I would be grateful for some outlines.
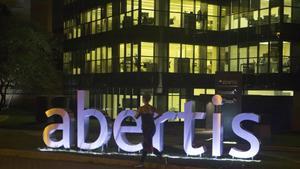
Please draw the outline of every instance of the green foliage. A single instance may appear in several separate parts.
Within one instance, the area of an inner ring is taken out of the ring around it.
[[[48,34],[40,31],[29,22],[25,20],[12,16],[2,16],[0,18],[0,69],[0,92],[2,99],[6,94],[8,88],[21,89],[22,91],[37,94],[45,94],[52,93],[60,89],[61,85],[61,79],[58,72],[55,68],[54,55],[58,53],[59,49],[56,40]],[[4,105],[0,105],[0,107]]]

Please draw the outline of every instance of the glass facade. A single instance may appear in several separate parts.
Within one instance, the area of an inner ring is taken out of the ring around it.
[[[122,0],[117,3],[104,3],[94,8],[80,11],[78,14],[71,17],[67,17],[64,22],[64,29],[65,39],[77,39],[92,34],[97,34],[139,25],[156,26],[175,28],[191,29],[201,31],[221,32],[244,28],[248,28],[281,23],[299,23],[300,13],[300,3],[296,0],[284,0],[283,2],[279,0],[237,0],[225,1],[221,3],[215,3],[203,0],[171,0],[162,2],[151,0]],[[112,72],[112,70],[118,70],[118,72],[158,72],[181,73],[190,73],[213,74],[218,71],[229,72],[233,72],[237,71],[245,73],[291,73],[290,57],[293,55],[290,40],[272,40],[268,39],[244,44],[234,44],[226,46],[222,45],[215,46],[190,43],[176,43],[170,42],[165,44],[166,49],[160,48],[157,42],[132,42],[119,43],[118,47],[112,47],[107,50],[111,53],[105,55],[109,58],[105,59],[94,53],[99,53],[99,49],[86,49],[84,52],[72,51],[65,52],[64,69],[66,74],[99,73]],[[76,63],[79,58],[73,58],[79,53],[85,53],[85,64]],[[111,68],[112,57],[119,58],[115,65],[116,69]],[[76,2],[68,0],[64,2],[66,6]],[[100,72],[99,64],[104,66]],[[120,25],[117,27],[113,25]]]
[[[157,43],[153,42],[127,43],[120,43],[118,49],[110,47],[100,47],[96,49],[90,49],[85,51],[67,52],[64,53],[64,70],[66,74],[94,73],[109,73],[113,70],[118,70],[118,72],[155,72],[178,73],[205,74],[215,74],[217,71],[222,72],[241,72],[247,74],[270,73],[291,73],[291,66],[290,62],[291,58],[291,42],[285,41],[267,41],[263,42],[225,46],[215,46],[199,45],[175,43],[170,43],[163,45],[168,48],[168,55],[164,56],[159,56],[159,49],[156,49]],[[113,58],[119,58],[116,64],[112,65],[113,56],[112,55],[112,50],[119,51],[119,55]],[[84,58],[84,64],[81,63],[80,58]],[[165,65],[167,65],[167,69],[164,69]],[[280,52],[282,48],[282,54]]]
[[[98,48],[82,51],[78,50],[80,51],[65,52],[63,58],[64,56],[63,63],[63,69],[66,74],[71,74],[75,75],[82,74],[106,73],[108,73],[112,72],[112,48],[107,46],[103,46]]]
[[[168,3],[157,3],[160,1],[148,0],[121,0],[118,5],[114,7],[119,9],[118,13],[113,11],[113,4],[111,3],[104,4],[95,8],[82,11],[77,15],[65,19],[64,24],[64,31],[66,39],[72,39],[87,35],[101,33],[115,29],[120,29],[140,25],[152,25],[168,27],[193,29],[198,30],[221,31],[272,24],[280,23],[282,18],[282,23],[300,23],[300,3],[296,0],[284,0],[283,5],[281,0],[237,0],[225,1],[221,4],[213,4],[212,2],[203,0],[169,0]],[[117,22],[119,26],[113,28],[112,22]],[[74,1],[66,0],[67,5]]]
[[[120,111],[126,109],[135,109],[141,105],[141,95],[146,92],[152,93],[153,97],[152,103],[162,111],[173,111],[178,112],[183,111],[184,104],[188,99],[198,101],[197,111],[205,111],[206,105],[215,93],[214,86],[210,82],[209,86],[190,84],[184,77],[201,79],[201,83],[208,83],[210,78],[215,78],[214,74],[221,72],[241,72],[246,77],[254,77],[279,75],[286,76],[294,73],[296,61],[300,50],[299,41],[287,36],[285,26],[291,27],[300,24],[300,0],[226,0],[222,1],[200,0],[134,0],[98,1],[93,5],[75,5],[88,3],[84,0],[65,0],[64,7],[69,10],[65,14],[63,23],[65,42],[65,47],[63,57],[63,69],[66,76],[70,79],[67,83],[70,87],[65,90],[74,95],[76,87],[82,85],[74,80],[83,77],[95,77],[100,78],[92,82],[94,88],[89,88],[91,95],[91,107],[96,107],[108,113],[114,119]],[[245,89],[244,95],[256,95],[260,93],[265,96],[280,96],[290,95],[290,89],[285,90],[268,88],[256,81],[252,89]],[[115,77],[122,79],[129,78],[130,85],[122,84]],[[113,82],[106,82],[102,77],[111,77]],[[138,80],[145,81],[150,84],[141,84]],[[161,88],[162,92],[156,92],[157,88]],[[71,11],[73,4],[77,8]]]

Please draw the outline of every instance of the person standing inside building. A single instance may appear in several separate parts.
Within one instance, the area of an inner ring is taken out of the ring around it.
[[[144,166],[144,162],[146,157],[148,153],[153,153],[162,160],[164,160],[165,164],[167,163],[166,159],[163,159],[162,157],[162,153],[157,150],[157,149],[153,147],[152,139],[155,133],[156,129],[154,120],[160,116],[160,115],[155,118],[154,117],[154,113],[158,113],[155,107],[151,106],[149,103],[151,99],[151,95],[147,94],[144,94],[142,98],[144,105],[138,108],[135,117],[138,118],[141,116],[142,121],[143,141],[143,146],[142,155],[140,160],[140,164],[137,165],[136,168],[139,168]]]

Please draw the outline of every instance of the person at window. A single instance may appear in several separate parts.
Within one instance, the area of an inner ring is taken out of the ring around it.
[[[163,160],[162,155],[162,153],[157,150],[157,149],[153,147],[152,139],[155,133],[156,129],[154,120],[161,116],[161,114],[154,118],[154,113],[158,113],[157,109],[149,104],[151,97],[149,94],[144,94],[142,98],[144,105],[138,108],[138,109],[135,116],[137,118],[141,117],[142,121],[143,141],[143,146],[142,155],[140,160],[140,164],[137,165],[136,168],[139,168],[144,166],[144,162],[146,157],[148,153],[153,153],[162,160]],[[165,164],[167,163],[165,158]]]
[[[197,13],[197,22],[201,22],[202,20],[202,16],[203,18],[202,13],[200,9]]]

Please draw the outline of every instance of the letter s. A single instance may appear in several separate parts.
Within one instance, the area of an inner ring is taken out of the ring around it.
[[[251,158],[255,156],[259,151],[260,147],[260,143],[258,139],[251,133],[241,128],[240,123],[246,120],[248,120],[253,121],[257,123],[259,123],[260,120],[258,115],[251,113],[243,113],[234,117],[233,121],[232,122],[232,129],[235,134],[240,137],[244,139],[250,143],[250,149],[247,151],[242,151],[236,148],[231,148],[229,154],[230,155],[234,157],[241,158]]]

